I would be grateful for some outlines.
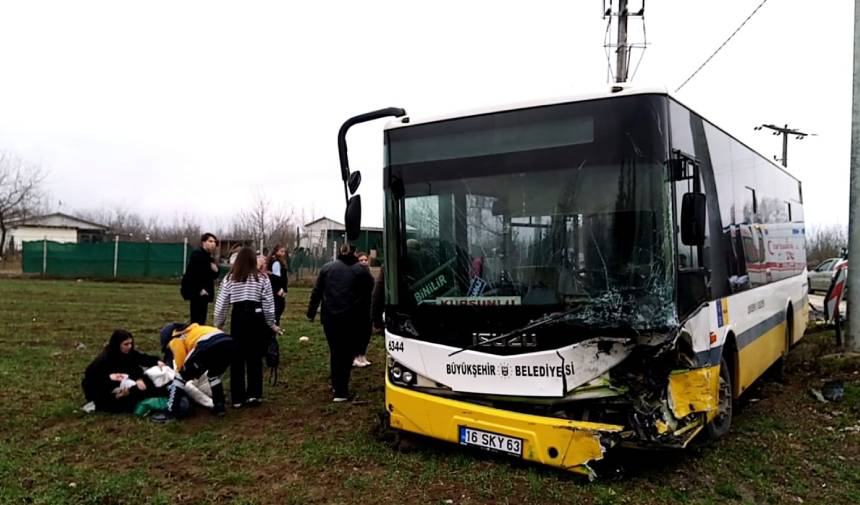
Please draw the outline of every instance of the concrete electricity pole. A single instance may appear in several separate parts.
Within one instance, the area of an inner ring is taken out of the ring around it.
[[[628,0],[617,0],[618,4],[617,11],[612,10],[616,0],[603,0],[603,16],[608,22],[604,44],[610,75],[612,74],[610,53],[612,49],[616,54],[616,67],[614,73],[614,80],[618,83],[624,83],[633,77],[629,73],[631,61],[631,54],[634,49],[644,50],[647,45],[645,38],[644,9],[644,0],[640,2],[639,10],[631,12]],[[642,42],[630,42],[629,35],[628,22],[631,17],[642,19]],[[615,18],[617,35],[616,44],[610,43],[613,18]],[[636,69],[632,72],[635,77]]]
[[[629,51],[627,44],[627,20],[628,16],[627,7],[627,0],[619,0],[618,20],[617,53],[617,68],[616,82],[622,83],[627,81],[628,69],[629,63],[628,59]]]
[[[848,288],[848,318],[849,322],[845,338],[845,346],[847,351],[860,352],[860,0],[855,0],[853,84],[850,172],[849,219],[849,247],[848,258],[849,264],[847,284]]]
[[[788,142],[788,135],[794,135],[797,140],[801,140],[807,136],[816,134],[810,134],[802,132],[796,129],[790,129],[787,124],[783,127],[779,127],[772,124],[762,124],[762,125],[754,127],[755,130],[760,130],[763,128],[773,130],[773,135],[783,135],[783,140],[782,159],[774,158],[776,161],[780,161],[783,166],[787,168]]]

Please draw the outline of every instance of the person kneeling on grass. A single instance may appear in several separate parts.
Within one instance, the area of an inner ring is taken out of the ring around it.
[[[82,383],[83,391],[88,402],[93,402],[95,410],[111,412],[132,412],[139,401],[153,396],[166,395],[164,389],[156,388],[148,377],[144,374],[144,369],[154,366],[164,367],[164,363],[155,357],[140,352],[135,349],[133,335],[125,330],[115,330],[106,346],[87,368]]]
[[[234,347],[232,338],[215,327],[196,324],[178,324],[174,323],[164,328],[161,333],[170,337],[165,350],[171,354],[176,374],[174,380],[170,385],[166,412],[152,417],[154,421],[163,422],[184,416],[188,411],[190,404],[185,388],[186,381],[197,379],[204,374],[208,374],[208,382],[212,392],[213,412],[220,417],[226,414],[224,391],[221,378],[230,363]]]

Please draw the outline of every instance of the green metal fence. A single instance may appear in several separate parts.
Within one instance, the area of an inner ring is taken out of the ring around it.
[[[56,276],[82,277],[133,278],[150,277],[154,278],[181,277],[192,247],[181,243],[119,242],[89,243],[60,243],[49,241],[32,241],[23,243],[22,252],[22,272]]]

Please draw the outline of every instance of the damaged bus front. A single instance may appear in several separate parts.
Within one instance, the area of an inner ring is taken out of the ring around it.
[[[710,331],[717,316],[699,289],[708,289],[708,269],[689,264],[691,253],[703,257],[706,211],[698,161],[674,150],[670,137],[670,98],[664,93],[623,92],[588,99],[515,108],[419,122],[392,121],[385,130],[385,235],[386,281],[385,342],[387,354],[386,405],[392,427],[467,446],[473,446],[593,476],[590,464],[616,444],[683,448],[700,430],[718,437],[727,431],[731,416],[732,379],[727,365],[720,366],[727,330]]]

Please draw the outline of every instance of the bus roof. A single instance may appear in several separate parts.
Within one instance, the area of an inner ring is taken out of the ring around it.
[[[561,104],[636,95],[663,95],[675,101],[703,119],[771,164],[796,181],[801,182],[798,178],[788,172],[786,168],[774,162],[746,144],[724,129],[718,126],[670,94],[667,88],[658,86],[642,87],[634,87],[629,84],[612,83],[607,91],[586,93],[577,95],[570,95],[483,107],[447,114],[416,119],[407,116],[389,121],[384,127],[385,131],[419,125],[487,114]]]
[[[653,94],[669,95],[668,89],[659,87],[635,88],[625,84],[615,84],[609,90],[602,92],[594,92],[576,95],[570,95],[505,104],[489,106],[435,116],[417,119],[407,116],[408,122],[404,123],[402,118],[391,120],[385,126],[386,130],[456,119],[487,114],[553,105],[586,101],[598,99],[623,96]],[[611,91],[621,87],[619,91]]]

